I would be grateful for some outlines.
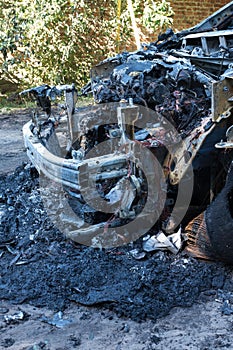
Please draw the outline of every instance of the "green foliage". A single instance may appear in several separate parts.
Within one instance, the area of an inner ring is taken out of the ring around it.
[[[75,83],[80,87],[89,80],[89,72],[92,66],[104,58],[115,54],[117,46],[116,40],[117,24],[116,14],[117,8],[117,0],[0,0],[0,70],[2,78],[20,83],[26,86],[45,83],[50,84]],[[147,0],[134,0],[134,8],[137,21],[142,33],[148,29],[153,30],[171,23],[170,18],[172,12],[169,4],[164,0],[160,3]],[[127,5],[127,0],[122,0],[121,29],[121,40],[120,45],[121,49],[129,49],[133,42],[132,30]]]
[[[160,2],[155,2],[152,0],[147,0],[145,5],[145,9],[143,15],[143,22],[144,26],[148,28],[152,32],[157,30],[158,29],[163,29],[167,27],[172,25],[173,22],[172,17],[174,13],[170,5],[170,3],[165,0],[163,0]]]
[[[22,41],[23,34],[26,29],[24,21],[21,18],[16,9],[12,0],[3,1],[0,7],[0,54],[0,62],[2,66],[1,78],[4,78],[13,82],[18,82],[20,78],[18,63],[20,65],[23,58],[23,55],[20,49],[23,46]],[[11,69],[13,65],[15,69]]]

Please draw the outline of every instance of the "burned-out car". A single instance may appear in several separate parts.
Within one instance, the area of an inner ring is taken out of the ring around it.
[[[95,104],[78,108],[78,93],[74,85],[52,86],[45,85],[24,91],[37,101],[37,108],[33,113],[32,120],[24,126],[23,130],[28,156],[43,178],[60,185],[62,196],[71,206],[70,219],[66,217],[66,234],[78,242],[95,246],[110,247],[128,243],[142,237],[148,250],[170,246],[171,251],[178,252],[181,241],[186,240],[186,249],[195,256],[205,258],[218,258],[233,263],[233,207],[232,203],[233,189],[232,151],[233,140],[233,1],[193,28],[176,33],[169,29],[158,37],[156,42],[142,45],[141,49],[135,52],[124,52],[101,62],[92,69],[90,83],[80,90],[82,95],[93,94]],[[54,98],[64,94],[65,102],[55,109],[51,106]],[[157,233],[152,240],[148,234]]]

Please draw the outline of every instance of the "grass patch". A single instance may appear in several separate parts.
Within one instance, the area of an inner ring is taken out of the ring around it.
[[[12,96],[12,94],[9,96],[0,94],[0,114],[6,114],[11,112],[17,110],[28,108],[33,108],[36,106],[36,102],[31,100],[27,96],[23,97],[20,97],[17,93]],[[94,104],[94,100],[93,97],[78,97],[78,100],[76,104],[77,107],[81,107]],[[61,98],[56,100],[58,101],[54,101],[54,104],[59,103],[64,103],[64,99]],[[52,103],[53,105],[53,100]]]
[[[34,105],[34,103],[30,101],[26,101],[26,100],[20,97],[18,93],[14,93],[16,94],[8,94],[10,95],[4,94],[5,95],[0,94],[0,113],[2,113],[6,114],[11,112],[11,111],[23,109],[33,107]]]
[[[94,99],[92,96],[85,97],[81,96],[83,97],[78,97],[78,99],[76,105],[78,107],[83,107],[89,105],[91,105],[95,104]]]

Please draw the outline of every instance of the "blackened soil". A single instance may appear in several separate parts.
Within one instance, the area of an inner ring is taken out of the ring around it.
[[[168,313],[175,306],[191,306],[203,291],[215,295],[221,290],[228,293],[233,291],[232,268],[217,262],[209,262],[199,261],[189,257],[182,253],[177,256],[173,256],[168,253],[160,252],[146,256],[144,260],[135,260],[129,252],[136,246],[140,247],[140,241],[121,248],[106,250],[96,249],[80,245],[68,239],[52,224],[45,211],[39,193],[38,176],[36,170],[26,163],[17,169],[13,174],[0,176],[0,299],[4,299],[17,304],[26,302],[35,306],[45,306],[57,310],[65,309],[71,301],[87,305],[100,305],[112,309],[119,315],[138,320],[149,318],[153,320]]]

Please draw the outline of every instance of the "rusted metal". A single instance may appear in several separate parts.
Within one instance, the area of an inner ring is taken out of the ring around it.
[[[222,119],[230,117],[233,106],[233,71],[230,76],[224,78],[223,80],[213,83],[212,98],[212,112],[213,120],[219,123]]]

